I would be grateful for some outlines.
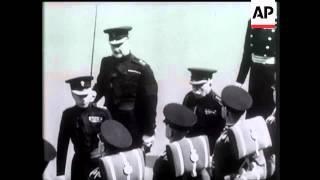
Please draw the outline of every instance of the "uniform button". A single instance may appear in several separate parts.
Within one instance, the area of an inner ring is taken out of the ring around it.
[[[266,45],[266,49],[269,49],[271,47],[267,46]]]
[[[271,41],[273,39],[270,37],[268,37],[268,40]]]
[[[254,44],[250,43],[250,47],[253,47],[253,45]]]
[[[264,53],[264,57],[267,57],[266,53],[265,55]]]
[[[250,34],[250,38],[253,38],[253,36],[254,35]]]
[[[270,31],[275,32],[275,29],[273,29]]]

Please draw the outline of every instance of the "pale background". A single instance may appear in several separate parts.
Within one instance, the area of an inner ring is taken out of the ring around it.
[[[156,141],[150,155],[160,155],[164,150],[167,141],[164,130],[162,109],[165,105],[172,102],[182,103],[183,97],[191,88],[188,82],[191,77],[187,67],[203,67],[217,69],[218,71],[213,77],[214,84],[213,88],[219,95],[224,87],[235,82],[241,61],[245,34],[247,23],[250,17],[250,2],[193,2],[167,2],[139,2],[80,3],[44,3],[43,10],[43,64],[44,96],[43,108],[44,112],[43,121],[43,137],[56,147],[61,117],[63,110],[74,105],[69,86],[65,80],[73,77],[90,74],[91,53],[93,37],[95,9],[95,5],[99,4],[98,9],[95,48],[93,68],[94,83],[99,70],[101,58],[111,54],[108,37],[102,30],[111,27],[121,25],[130,25],[134,28],[130,33],[130,42],[133,54],[147,62],[152,68],[159,87],[157,113]],[[56,171],[56,158],[48,166],[44,174],[44,179],[54,179]],[[67,164],[66,175],[69,179],[73,147],[70,142]],[[151,169],[147,167],[146,179],[151,179]],[[247,89],[247,80],[243,87]]]

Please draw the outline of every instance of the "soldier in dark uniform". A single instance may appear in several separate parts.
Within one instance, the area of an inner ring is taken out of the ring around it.
[[[42,174],[45,170],[50,161],[54,159],[56,156],[56,150],[53,146],[52,144],[47,141],[43,139],[44,145],[44,158],[43,165],[41,170]]]
[[[103,30],[104,32],[109,34],[109,41],[113,54],[112,56],[104,57],[101,63],[100,70],[94,90],[97,92],[96,103],[103,95],[105,98],[105,106],[109,108],[113,117],[127,127],[132,135],[133,139],[132,148],[140,147],[144,144],[146,148],[150,148],[154,140],[155,121],[156,113],[157,97],[158,87],[153,72],[148,64],[144,61],[134,56],[131,52],[128,46],[128,32],[133,28],[125,26]]]
[[[166,105],[163,111],[165,118],[164,122],[166,125],[166,135],[170,142],[178,141],[185,137],[189,137],[188,134],[197,121],[197,118],[193,112],[187,108],[182,105],[174,103],[169,103],[171,104]],[[159,157],[156,161],[153,170],[153,180],[165,180],[163,179],[169,180],[186,179],[190,180],[201,179],[210,179],[209,172],[205,169],[199,173],[202,174],[194,179],[190,174],[184,174],[183,176],[177,177],[175,176],[175,172],[173,164],[173,156],[170,151],[166,145],[166,150],[163,155]]]
[[[256,166],[261,174],[254,174],[249,170],[240,172],[240,169],[245,161],[245,158],[237,159],[233,149],[234,145],[230,141],[231,135],[229,130],[232,126],[238,122],[240,118],[246,110],[250,108],[252,104],[252,98],[248,92],[239,87],[235,86],[228,86],[223,89],[221,97],[223,104],[222,112],[222,116],[226,119],[226,126],[222,134],[218,139],[214,150],[213,165],[213,180],[236,179],[255,179],[256,175],[262,177],[262,175],[266,173],[264,166],[265,160],[263,153],[261,153],[258,155],[250,155],[250,162],[254,162]]]
[[[277,59],[276,44],[278,35],[277,29],[255,29],[251,28],[251,19],[248,24],[245,40],[243,55],[238,76],[236,81],[241,85],[243,84],[245,80],[249,70],[250,70],[249,84],[249,92],[253,99],[253,104],[251,108],[247,111],[246,118],[250,118],[259,115],[263,116],[266,119],[270,115],[273,110],[274,104],[272,96],[272,91],[271,86],[274,80],[273,75],[275,71],[275,63],[279,60]]]
[[[92,104],[93,99],[91,91],[91,82],[93,78],[92,76],[82,76],[65,81],[71,85],[71,92],[76,104],[76,105],[67,109],[63,112],[60,127],[58,138],[57,155],[57,175],[59,179],[65,179],[64,175],[68,149],[70,138],[74,146],[75,153],[72,161],[71,172],[71,180],[87,180],[88,174],[93,167],[93,164],[91,158],[96,156],[95,152],[98,147],[98,143],[99,141],[97,135],[99,133],[101,122],[111,119],[111,114],[107,109],[99,108]]]
[[[209,139],[210,145],[210,149],[211,153],[212,153],[216,140],[220,135],[225,125],[225,122],[221,116],[221,104],[220,99],[212,89],[212,74],[216,72],[216,70],[199,68],[191,68],[187,69],[191,72],[191,79],[190,83],[192,86],[192,90],[185,97],[182,104],[191,109],[196,115],[198,120],[191,130],[189,134],[192,136],[199,135],[207,135]]]
[[[113,120],[108,120],[101,124],[99,138],[103,144],[102,156],[101,157],[109,155],[111,155],[124,151],[128,150],[132,143],[132,137],[130,133],[127,128],[125,128],[122,124],[117,121]],[[106,177],[103,176],[101,169],[103,169],[103,165],[99,162],[99,158],[97,158],[96,160],[95,158],[96,164],[96,168],[92,170],[89,174],[88,180],[106,180]]]

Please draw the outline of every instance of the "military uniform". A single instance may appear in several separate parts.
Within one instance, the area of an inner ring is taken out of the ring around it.
[[[104,161],[105,157],[114,155],[127,150],[131,146],[132,142],[132,137],[130,133],[127,128],[125,128],[122,124],[117,121],[113,120],[110,120],[106,121],[101,124],[99,137],[104,146],[104,151],[102,156],[94,160],[96,160],[95,168],[89,173],[88,180],[107,180],[108,174],[106,166],[108,166],[111,160],[108,159],[107,162]],[[112,162],[114,166],[118,163],[121,163],[119,162]],[[116,172],[112,169],[113,171],[112,175]]]
[[[101,123],[107,120],[111,119],[111,115],[109,111],[105,109],[97,107],[91,103],[88,108],[83,108],[76,106],[71,107],[67,109],[63,112],[60,127],[58,138],[57,155],[57,176],[64,175],[68,149],[70,138],[73,144],[75,153],[72,160],[71,173],[71,180],[87,180],[88,174],[92,169],[94,165],[91,159],[92,154],[91,154],[94,150],[98,148],[98,144],[99,140],[97,136],[99,132]],[[75,88],[76,84],[80,84],[86,88],[90,87],[92,78],[81,77],[65,81],[71,85],[71,89]],[[81,94],[82,92],[81,88],[76,90]]]
[[[221,105],[219,97],[212,91],[204,97],[200,98],[200,99],[195,97],[194,93],[191,90],[184,98],[183,105],[191,109],[196,114],[197,118],[197,122],[192,128],[189,134],[190,136],[203,135],[207,135],[209,139],[211,153],[212,153],[216,140],[220,135],[225,125],[225,122],[221,116]],[[189,68],[192,74],[191,79],[192,82],[201,80],[211,78],[212,74],[217,71],[195,68]]]
[[[158,158],[155,163],[153,170],[153,180],[161,180],[165,179],[172,180],[183,180],[210,179],[209,173],[206,169],[202,169],[198,174],[198,176],[194,177],[191,176],[191,173],[185,173],[181,176],[176,176],[172,151],[167,144],[166,149],[163,155]],[[186,130],[191,128],[196,123],[197,119],[195,115],[190,110],[183,106],[175,103],[171,103],[165,106],[164,111],[165,118],[164,122],[174,129],[181,129]]]
[[[250,118],[258,115],[262,115],[265,119],[270,115],[273,110],[274,104],[272,96],[272,91],[271,87],[274,81],[273,76],[275,72],[275,63],[278,61],[277,56],[277,41],[278,35],[277,29],[251,29],[251,21],[249,21],[245,38],[244,50],[241,64],[237,79],[237,82],[243,84],[250,68],[249,91],[253,99],[253,104],[251,108],[247,112],[246,118]]]
[[[244,158],[238,159],[235,155],[233,148],[233,146],[230,141],[230,132],[227,127],[217,141],[214,152],[214,156],[213,160],[214,164],[213,175],[213,179],[218,180],[224,180],[227,175],[231,178],[229,179],[235,179],[240,173],[239,171],[241,166],[245,163],[246,158]],[[261,174],[265,173],[264,164],[265,166],[265,158],[262,152],[257,156],[251,156],[247,157],[250,162],[255,162],[260,170]],[[247,171],[245,175],[242,175],[250,179],[255,178],[256,174],[254,174],[249,171]],[[257,174],[259,177],[263,175]],[[243,168],[249,168],[245,166],[244,166]]]
[[[114,119],[117,120],[123,124],[128,128],[133,137],[133,141],[132,148],[142,146],[142,136],[146,135],[150,136],[154,135],[158,86],[153,73],[149,65],[144,61],[136,57],[131,53],[121,58],[116,58],[112,56],[104,57],[101,62],[100,71],[97,79],[97,83],[94,88],[97,93],[96,102],[103,96],[105,97],[105,106],[109,108]],[[110,34],[109,40],[111,37],[112,33],[106,31]]]
[[[246,142],[242,142],[241,147],[245,149],[244,151],[236,148],[235,136],[232,131],[232,127],[239,122],[239,119],[234,119],[233,121],[229,120],[229,124],[225,127],[223,132],[217,141],[215,147],[214,151],[213,164],[213,179],[222,180],[228,177],[231,179],[236,179],[242,177],[249,179],[261,179],[258,177],[265,177],[267,173],[266,170],[266,160],[263,151],[259,149],[259,153],[247,154],[241,154],[239,157],[239,152],[246,152],[247,149]],[[239,87],[233,86],[228,86],[223,89],[221,97],[223,104],[227,109],[231,113],[242,114],[248,109],[252,106],[252,99],[249,93]],[[246,140],[242,133],[242,141]],[[264,132],[268,132],[267,128],[266,126]],[[241,125],[236,127],[241,129]],[[263,119],[260,117],[262,121],[264,123]],[[256,145],[255,148],[259,148]],[[232,118],[231,116],[227,118]],[[240,129],[235,130],[240,131]]]

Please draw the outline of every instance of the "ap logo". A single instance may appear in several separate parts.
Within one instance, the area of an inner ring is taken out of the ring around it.
[[[264,28],[271,29],[275,28],[276,24],[277,10],[277,6],[275,0],[252,0],[251,3],[251,28]]]

